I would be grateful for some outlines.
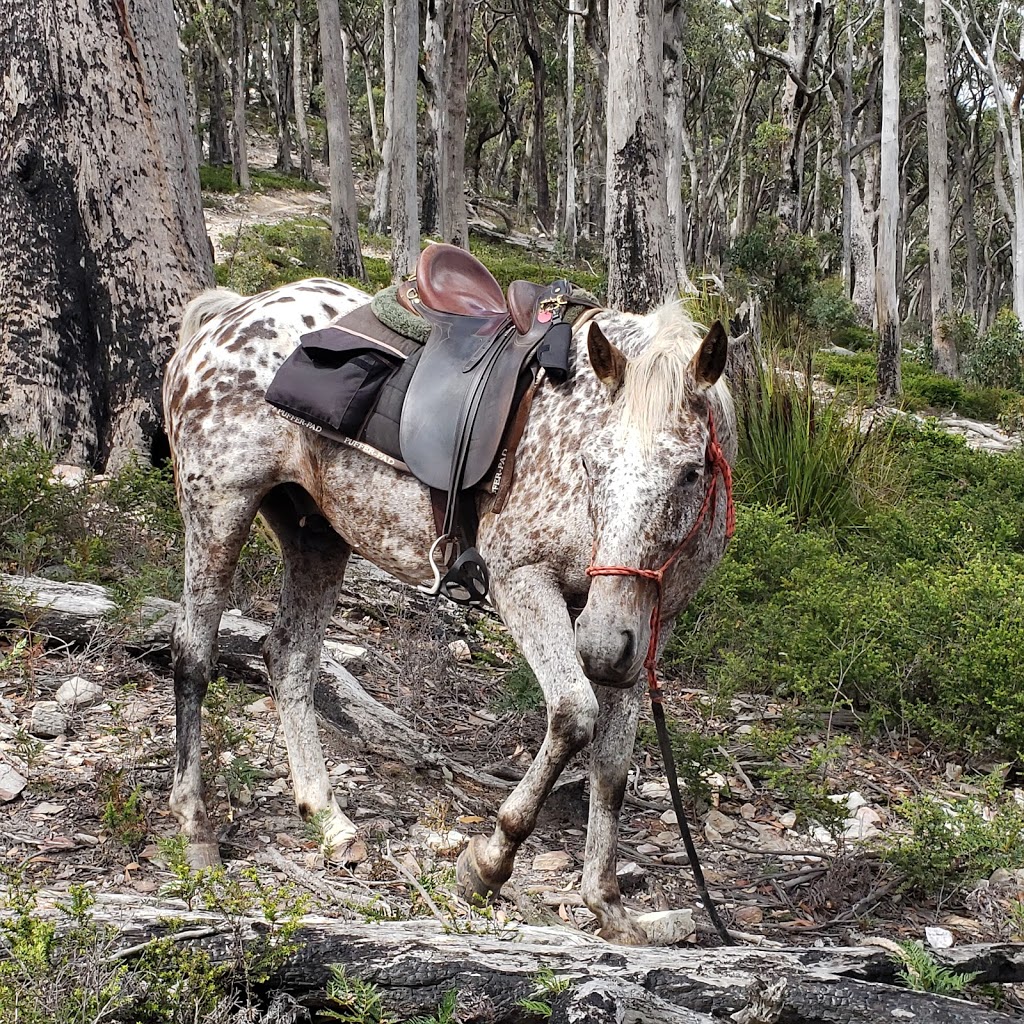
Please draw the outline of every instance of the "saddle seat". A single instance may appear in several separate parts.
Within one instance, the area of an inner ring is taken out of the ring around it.
[[[539,302],[546,292],[546,287],[523,280],[513,281],[505,294],[491,272],[473,255],[464,249],[445,243],[435,243],[423,250],[417,263],[414,287],[420,302],[432,311],[454,315],[487,318],[509,314],[519,333],[525,336],[533,324]],[[408,282],[399,288],[398,299],[407,310],[415,312],[415,301],[409,293],[414,283]]]

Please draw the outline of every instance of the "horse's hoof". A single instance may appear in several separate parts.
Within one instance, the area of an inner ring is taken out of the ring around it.
[[[340,842],[332,848],[328,859],[333,863],[345,866],[355,865],[367,859],[368,853],[367,848],[361,837],[357,836],[348,840]]]
[[[598,933],[602,939],[615,944],[630,946],[646,946],[651,944],[651,940],[642,926],[630,918],[615,923],[603,925]]]
[[[484,882],[479,872],[476,846],[487,843],[485,837],[478,835],[473,838],[469,845],[459,856],[456,866],[456,877],[460,895],[470,903],[487,902],[497,896],[500,890],[500,884],[496,889]]]
[[[189,843],[186,849],[186,863],[191,870],[196,871],[221,867],[222,863],[217,843],[204,842],[206,843]]]

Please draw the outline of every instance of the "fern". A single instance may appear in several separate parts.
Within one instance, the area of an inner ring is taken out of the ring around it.
[[[430,1016],[419,1016],[411,1019],[407,1024],[457,1024],[456,1011],[458,999],[458,993],[457,989],[450,989],[443,997],[436,1012]]]
[[[529,1013],[546,1020],[552,1016],[552,1008],[550,1004],[545,1001],[533,999],[522,998],[518,1000],[516,1005]]]
[[[902,965],[898,975],[905,984],[914,991],[933,993],[931,994],[958,996],[978,976],[978,972],[957,973],[939,965],[919,941],[907,941],[898,944],[901,951],[890,954],[894,960]]]

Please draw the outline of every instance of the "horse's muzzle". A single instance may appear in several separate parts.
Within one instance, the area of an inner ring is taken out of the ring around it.
[[[596,636],[592,631],[577,621],[576,650],[578,658],[586,676],[596,684],[622,688],[632,687],[638,679],[642,665],[642,656],[638,650],[637,637],[633,630],[607,630]]]

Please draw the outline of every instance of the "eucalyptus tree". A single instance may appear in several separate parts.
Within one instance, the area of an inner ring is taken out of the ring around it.
[[[1009,227],[1011,250],[1013,308],[1018,317],[1024,318],[1024,150],[1022,146],[1021,106],[1024,99],[1024,20],[1019,5],[1000,0],[987,24],[983,24],[977,8],[972,6],[965,11],[961,3],[942,0],[959,24],[963,45],[979,69],[988,77],[1001,147],[994,160],[993,168],[998,202]],[[1009,177],[1011,197],[1007,195],[1004,174]]]
[[[203,225],[198,176],[173,10],[168,0],[136,0],[131,5],[98,4],[85,0],[24,0],[5,6],[10,16],[0,22],[0,49],[7,57],[0,85],[0,221],[0,377],[11,385],[0,390],[0,431],[30,434],[81,464],[116,467],[134,452],[161,454],[160,378],[186,301],[213,282],[211,250]]]
[[[665,120],[662,64],[663,46],[663,23],[660,17],[649,17],[646,0],[610,0],[608,11],[608,83],[605,247],[608,261],[608,303],[612,306],[644,313],[674,291],[673,253],[669,236],[664,155]]]
[[[332,270],[336,275],[367,281],[358,233],[358,223],[350,140],[347,77],[343,46],[339,0],[318,0],[318,14],[320,30],[320,48],[322,56],[328,144],[331,206]]]
[[[443,240],[468,249],[469,241],[464,181],[469,48],[473,10],[472,0],[427,0],[424,27],[424,50],[423,75],[431,140],[423,155],[422,220],[425,231],[436,234]],[[408,65],[399,64],[399,74],[409,75]]]
[[[294,0],[292,16],[292,105],[296,126],[296,134],[300,176],[307,181],[313,177],[312,158],[312,150],[307,117],[307,99],[308,91],[305,79],[305,69],[303,39],[303,0]]]
[[[881,117],[880,168],[876,269],[877,328],[879,337],[878,362],[878,396],[881,401],[890,401],[901,393],[900,334],[899,296],[897,289],[897,223],[900,195],[898,174],[900,145],[898,135],[900,89],[899,0],[883,0],[883,71]]]
[[[926,84],[928,159],[928,225],[930,270],[931,326],[934,369],[951,377],[957,374],[957,350],[951,333],[949,317],[952,312],[952,279],[950,245],[950,202],[948,172],[948,139],[946,109],[948,100],[945,44],[943,32],[941,0],[924,0],[924,38],[926,53]]]
[[[419,214],[417,204],[416,172],[417,136],[416,128],[417,110],[416,78],[407,70],[415,65],[419,47],[419,9],[417,0],[394,0],[386,26],[391,28],[392,37],[384,43],[392,46],[392,68],[389,136],[390,146],[388,154],[390,165],[389,175],[392,247],[392,274],[397,279],[412,272],[419,254]],[[387,6],[393,0],[383,0]]]

